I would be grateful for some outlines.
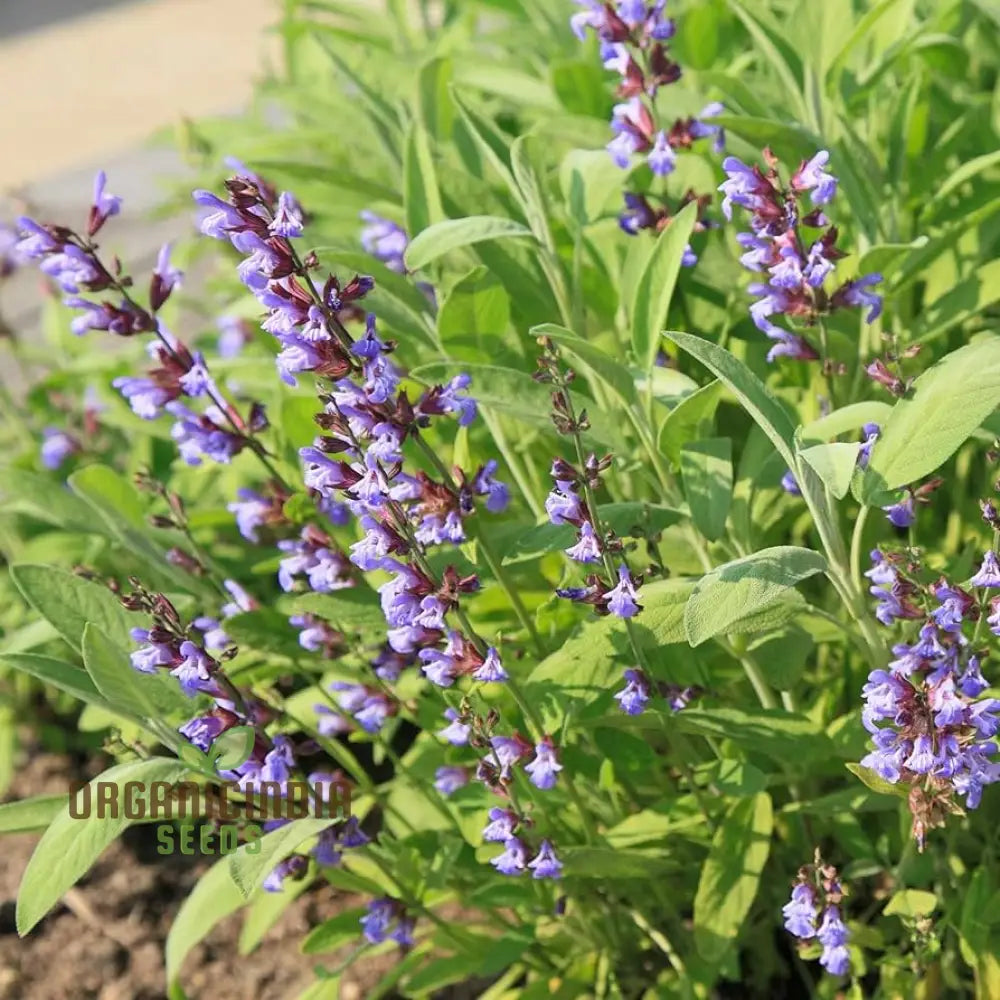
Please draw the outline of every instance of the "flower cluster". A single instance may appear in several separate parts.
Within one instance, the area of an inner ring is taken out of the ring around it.
[[[629,715],[637,715],[644,712],[651,698],[656,694],[663,698],[671,711],[676,712],[681,710],[702,693],[702,689],[697,686],[682,686],[653,680],[641,669],[629,668],[624,671],[625,687],[614,695],[622,711]]]
[[[841,909],[844,893],[836,868],[823,864],[817,852],[816,862],[800,869],[790,900],[783,908],[784,924],[788,932],[804,941],[818,940],[822,947],[819,963],[830,975],[843,976],[850,972],[850,955],[847,945],[851,935],[842,917]]]
[[[774,324],[771,317],[778,315],[793,318],[807,330],[819,325],[822,341],[824,316],[845,307],[867,308],[866,321],[872,323],[882,311],[882,298],[871,289],[883,279],[876,272],[846,281],[830,292],[825,285],[835,268],[835,261],[846,255],[835,246],[838,233],[821,208],[834,198],[838,181],[827,169],[830,154],[824,149],[802,163],[785,185],[780,177],[776,158],[766,148],[763,153],[767,171],[731,156],[722,163],[727,177],[719,189],[724,195],[722,211],[731,220],[734,203],[749,212],[751,231],[738,234],[736,239],[744,250],[740,262],[750,271],[768,274],[767,281],[750,284],[749,293],[759,298],[750,306],[750,315],[757,328],[774,341],[767,360],[782,356],[811,361],[820,356],[815,345],[801,332],[793,332]],[[805,237],[804,228],[819,232],[815,238]],[[809,206],[802,205],[808,194]]]
[[[367,911],[360,921],[364,937],[370,944],[379,944],[386,940],[393,940],[406,951],[414,945],[413,933],[415,929],[415,920],[406,913],[405,907],[398,901],[388,897],[381,897],[369,903]]]
[[[985,622],[995,634],[1000,634],[1000,602],[988,594],[1000,587],[1000,565],[994,552],[988,550],[966,590],[943,578],[924,588],[915,579],[920,566],[911,559],[874,550],[872,569],[866,574],[873,583],[871,591],[878,599],[876,615],[885,626],[904,619],[921,622],[916,635],[893,646],[894,658],[885,669],[872,670],[862,692],[865,704],[861,718],[875,746],[860,763],[888,782],[908,784],[914,837],[922,850],[928,829],[943,825],[948,814],[960,811],[955,798],[963,798],[966,809],[978,807],[984,786],[1000,779],[1000,763],[993,759],[999,747],[993,739],[1000,725],[1000,701],[982,696],[989,686],[980,669],[985,654],[973,647]]]
[[[583,9],[572,16],[570,24],[575,34],[583,41],[589,28],[600,40],[600,57],[605,68],[620,75],[617,95],[622,101],[614,107],[611,128],[614,136],[606,148],[619,168],[629,169],[640,155],[654,176],[664,177],[674,172],[678,152],[689,149],[697,139],[713,138],[713,150],[720,153],[726,144],[723,130],[709,120],[724,110],[717,101],[708,105],[695,117],[678,118],[669,126],[658,117],[656,99],[660,88],[679,80],[682,68],[669,57],[667,43],[676,33],[676,23],[664,14],[665,0],[648,3],[637,0],[621,0],[616,4],[594,0],[575,0]],[[710,199],[689,191],[672,207],[668,200],[648,193],[625,192],[625,207],[618,220],[621,228],[632,236],[644,230],[660,233],[687,202],[698,201],[698,220],[694,231],[701,232],[709,225],[702,217]],[[683,266],[693,266],[698,259],[689,245],[682,260]]]

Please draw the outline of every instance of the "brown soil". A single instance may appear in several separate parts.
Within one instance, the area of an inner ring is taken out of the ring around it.
[[[0,841],[0,1000],[165,1000],[163,946],[174,915],[200,875],[214,860],[180,855],[158,856],[153,847],[153,828],[138,826],[110,847],[79,886],[24,940],[18,938],[13,923],[18,883],[39,835],[6,835]],[[243,918],[238,912],[220,923],[188,957],[181,979],[190,1000],[294,1000],[313,980],[313,958],[300,955],[299,942],[311,926],[363,901],[318,884],[294,901],[252,954],[240,957],[237,944]],[[77,767],[65,756],[38,753],[20,769],[7,799],[64,791],[71,779],[94,775],[100,767]],[[361,1000],[395,959],[388,956],[352,967],[341,982],[341,1000]],[[334,964],[335,956],[322,956],[326,965]]]

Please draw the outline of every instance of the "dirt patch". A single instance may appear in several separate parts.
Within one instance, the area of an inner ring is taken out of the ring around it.
[[[136,826],[106,851],[92,871],[24,941],[17,937],[13,919],[17,886],[39,835],[7,835],[0,840],[4,861],[0,869],[0,1000],[165,1000],[163,946],[174,916],[200,875],[215,859],[155,854],[153,826]],[[290,904],[253,954],[240,956],[237,948],[243,917],[239,912],[221,922],[190,954],[184,967],[183,984],[191,1000],[209,996],[214,1000],[294,1000],[313,980],[313,958],[300,955],[298,945],[309,928],[363,901],[319,883]],[[100,762],[77,763],[67,757],[39,753],[23,765],[7,798],[65,791],[70,780],[98,773]],[[340,990],[343,1000],[361,1000],[395,960],[392,956],[360,963],[345,976]],[[323,964],[334,965],[336,956],[323,956]]]

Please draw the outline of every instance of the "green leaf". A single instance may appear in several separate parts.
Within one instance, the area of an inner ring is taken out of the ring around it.
[[[106,814],[103,820],[96,816],[97,785],[101,783],[118,785],[119,801],[124,801],[123,786],[129,782],[139,782],[140,790],[134,801],[142,807],[148,802],[151,782],[177,783],[186,776],[189,768],[175,759],[151,758],[112,767],[90,782],[92,814],[83,820],[70,817],[68,805],[57,815],[35,848],[22,878],[17,899],[16,922],[19,935],[24,936],[43,918],[65,892],[88,871],[108,845],[137,820],[125,819],[124,809],[117,809],[117,819]]]
[[[858,443],[834,442],[805,447],[800,453],[800,459],[810,466],[837,499],[841,499],[847,495],[857,464],[859,449]]]
[[[278,922],[295,900],[312,886],[313,880],[309,877],[293,880],[286,880],[280,892],[261,891],[251,900],[243,920],[238,945],[239,955],[247,955],[254,951],[274,925]]]
[[[963,894],[964,898],[959,925],[960,950],[963,958],[968,965],[975,967],[978,957],[985,951],[991,933],[990,928],[997,918],[995,908],[989,905],[994,896],[991,871],[985,867],[977,867],[972,873],[969,883]]]
[[[531,230],[519,223],[506,218],[487,216],[472,216],[467,218],[446,220],[431,226],[416,236],[405,251],[406,266],[412,270],[418,270],[431,262],[452,251],[481,242],[512,238],[532,238]]]
[[[0,805],[0,834],[33,832],[45,829],[67,805],[67,796],[62,794],[38,796]]]
[[[25,653],[5,653],[0,656],[0,662],[36,678],[44,683],[55,687],[88,704],[93,704],[105,709],[110,709],[110,705],[95,685],[86,670],[74,664],[41,654]]]
[[[510,321],[510,298],[499,279],[485,267],[479,266],[460,279],[451,289],[440,308],[437,321],[438,335],[445,350],[449,356],[460,360],[493,361],[502,347],[501,341]]]
[[[664,855],[662,851],[645,851],[623,848],[577,847],[564,847],[558,853],[564,864],[564,876],[586,879],[605,878],[646,879],[678,866],[678,862]]]
[[[359,939],[360,933],[360,921],[366,912],[365,908],[359,907],[347,910],[313,928],[301,943],[301,951],[306,955],[318,954],[336,949],[346,942]]]
[[[775,70],[788,97],[794,97],[798,106],[795,117],[808,118],[808,108],[806,108],[799,77],[782,48],[779,36],[772,33],[737,0],[729,0],[729,4],[746,28],[756,46]]]
[[[1000,165],[1000,150],[983,154],[965,162],[955,170],[949,172],[941,184],[935,187],[934,193],[929,203],[923,206],[923,210],[932,212],[941,206],[942,202],[954,191],[977,175],[986,171],[995,166]]]
[[[512,172],[516,183],[515,196],[536,239],[543,245],[550,245],[551,239],[545,201],[536,170],[531,161],[529,146],[530,136],[522,135],[512,143],[510,150]]]
[[[794,468],[794,426],[786,411],[755,374],[740,361],[727,351],[715,344],[690,334],[670,331],[664,334],[671,340],[706,366],[735,394],[749,414],[771,441],[788,466]]]
[[[165,945],[165,964],[168,987],[176,984],[184,959],[194,947],[202,941],[216,924],[242,907],[246,901],[243,895],[231,879],[229,871],[229,859],[224,857],[211,866],[198,880],[178,911],[170,928]]]
[[[822,555],[811,550],[790,546],[776,546],[717,567],[701,578],[686,605],[684,620],[689,644],[696,646],[717,635],[729,633],[733,624],[779,601],[787,591],[801,581],[826,569],[826,562]]]
[[[134,717],[156,719],[190,711],[191,702],[180,690],[175,679],[164,673],[142,674],[132,668],[125,650],[111,642],[105,634],[93,623],[88,623],[83,632],[82,653],[86,669],[98,689],[113,709]]]
[[[695,525],[706,539],[713,541],[723,534],[731,503],[733,483],[732,452],[732,441],[728,438],[712,438],[692,442],[681,449],[680,464],[685,495]]]
[[[127,649],[131,643],[129,632],[138,620],[123,608],[120,602],[107,588],[55,567],[30,564],[21,564],[10,567],[12,579],[26,601],[55,628],[66,641],[77,650],[81,649],[84,631],[88,621],[94,623],[114,642]]]
[[[22,512],[54,526],[83,533],[106,532],[105,525],[95,522],[92,511],[88,504],[62,488],[52,476],[32,472],[14,467],[5,466],[0,469],[0,495],[4,509]]]
[[[801,441],[806,445],[816,442],[826,442],[844,433],[858,431],[867,423],[877,423],[881,428],[893,410],[891,404],[877,401],[867,401],[846,405],[804,426],[800,432]]]
[[[669,412],[660,427],[658,438],[658,446],[660,451],[667,456],[675,467],[680,465],[681,451],[686,442],[700,437],[704,428],[714,419],[715,412],[725,387],[721,381],[716,379],[701,387],[686,397]]]
[[[404,201],[407,231],[413,237],[444,218],[433,159],[426,131],[418,121],[412,121],[407,132],[404,154],[403,171]]]
[[[1000,301],[1000,260],[992,260],[977,269],[928,305],[924,306],[918,319],[910,331],[911,341],[919,343],[927,343]]]
[[[884,915],[896,915],[909,918],[914,918],[931,914],[938,907],[938,897],[932,892],[916,889],[903,889],[895,892],[883,910]]]
[[[237,645],[258,651],[296,659],[304,655],[295,632],[289,623],[287,617],[270,608],[262,608],[236,615],[225,620],[225,633]]]
[[[418,76],[418,88],[420,119],[428,131],[438,142],[450,140],[454,116],[454,109],[449,92],[453,71],[453,63],[449,57],[438,57],[430,60],[421,67]]]
[[[660,349],[660,337],[665,325],[681,265],[681,259],[688,244],[697,218],[697,205],[692,201],[679,212],[658,237],[637,284],[629,313],[632,329],[632,345],[637,361],[646,372],[653,368]]]
[[[1000,337],[986,335],[949,354],[917,378],[908,396],[896,403],[873,449],[869,463],[861,478],[860,500],[868,502],[882,492],[913,483],[937,470],[972,434],[1000,403]]]
[[[766,754],[776,760],[796,762],[828,757],[834,752],[832,742],[817,723],[804,716],[778,710],[764,710],[746,711],[734,708],[705,709],[691,707],[670,718],[679,730],[720,739],[730,739],[750,750]]]
[[[359,587],[345,589],[330,594],[312,593],[296,595],[283,599],[281,610],[294,614],[314,614],[326,619],[345,632],[355,631],[364,632],[385,632],[385,620],[377,594],[368,588]]]
[[[892,795],[904,799],[908,797],[908,791],[907,786],[891,783],[882,778],[873,771],[857,764],[848,763],[844,766],[853,774],[867,787],[876,793]]]
[[[146,530],[145,507],[141,497],[132,483],[109,467],[94,463],[73,473],[68,481],[74,493],[90,503],[107,518],[119,523],[123,521],[134,527]]]
[[[230,875],[244,897],[248,897],[254,890],[258,889],[275,865],[289,855],[306,840],[317,835],[337,821],[329,818],[305,818],[291,821],[284,826],[265,834],[256,843],[242,845],[228,858]]]
[[[728,812],[713,837],[711,848],[702,868],[694,902],[694,937],[698,952],[706,961],[718,961],[732,945],[742,928],[758,890],[761,874],[768,858],[773,827],[772,803],[769,794],[762,792],[752,797],[737,801]]]
[[[655,534],[685,518],[685,512],[668,507],[631,501],[598,505],[598,515],[603,525],[610,528],[620,537],[642,537],[646,534]],[[536,559],[547,553],[565,549],[572,545],[576,535],[575,529],[570,525],[556,525],[546,522],[529,529],[514,540],[508,552],[503,558],[503,565]]]

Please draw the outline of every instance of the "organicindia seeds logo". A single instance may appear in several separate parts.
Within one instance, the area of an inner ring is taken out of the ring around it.
[[[202,784],[194,780],[178,782],[107,781],[75,782],[70,785],[68,809],[71,820],[125,820],[135,822],[164,821],[157,831],[157,851],[162,854],[178,853],[187,854],[202,853],[232,853],[243,841],[249,853],[259,853],[262,824],[311,818],[348,819],[351,815],[351,783],[331,775],[329,780],[263,780],[239,774],[251,756],[256,735],[250,726],[240,726],[223,733],[206,754],[194,746],[184,747],[179,756],[212,783]],[[237,775],[236,779],[219,781],[219,773]],[[193,821],[210,820],[196,829]]]

